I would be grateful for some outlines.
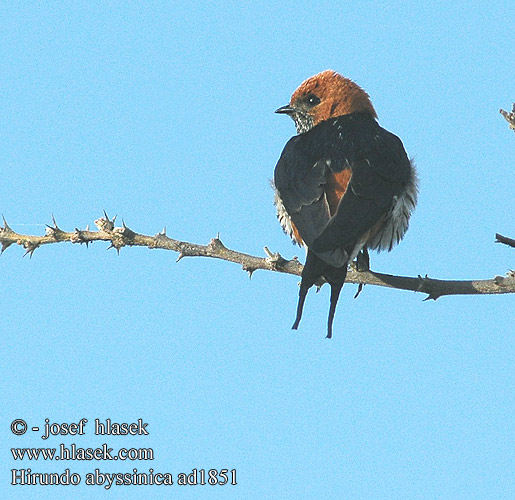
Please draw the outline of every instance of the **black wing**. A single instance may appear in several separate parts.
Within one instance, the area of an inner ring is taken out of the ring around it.
[[[410,162],[399,138],[379,126],[373,118],[363,113],[354,113],[323,122],[304,134],[293,137],[286,145],[275,169],[274,182],[285,208],[307,246],[328,263],[338,267],[347,263],[348,256],[361,236],[374,226],[391,207],[395,196],[401,193],[410,175]],[[335,214],[331,217],[325,191],[330,176],[347,168],[351,169],[352,175],[347,191],[341,199]]]

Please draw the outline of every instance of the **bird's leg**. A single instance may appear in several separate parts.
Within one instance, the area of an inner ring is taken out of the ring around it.
[[[358,254],[356,260],[356,270],[360,272],[367,271],[369,271],[370,267],[370,260],[368,250],[366,246],[364,246],[360,252]]]
[[[332,338],[332,327],[337,303],[339,298],[340,292],[343,286],[343,283],[330,283],[331,289],[330,306],[328,318],[328,325],[327,334],[326,338]]]
[[[365,272],[370,270],[370,259],[367,247],[365,245],[357,255],[355,264],[357,272]],[[358,297],[362,290],[364,285],[360,283],[357,290],[354,296],[354,300]]]

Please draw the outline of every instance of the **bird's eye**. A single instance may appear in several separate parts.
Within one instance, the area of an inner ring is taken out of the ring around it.
[[[312,107],[313,107],[320,103],[320,98],[314,94],[308,94],[305,98],[305,102]]]

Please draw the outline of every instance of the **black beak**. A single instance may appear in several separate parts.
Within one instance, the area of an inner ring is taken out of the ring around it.
[[[295,109],[289,105],[285,105],[275,110],[275,113],[282,114],[287,114],[289,115],[295,112]]]

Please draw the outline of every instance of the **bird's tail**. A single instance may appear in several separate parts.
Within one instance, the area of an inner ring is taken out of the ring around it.
[[[343,283],[338,283],[336,284],[331,284],[331,291],[330,306],[328,318],[327,333],[326,338],[332,338],[332,328],[334,316],[340,292],[343,286]]]
[[[330,266],[314,253],[308,250],[306,261],[302,274],[302,278],[300,287],[296,318],[292,328],[296,330],[298,328],[302,315],[305,299],[308,291],[320,278],[324,278],[331,286],[331,295],[328,319],[327,338],[332,338],[332,328],[337,302],[347,274],[347,265],[340,267],[336,267]]]

